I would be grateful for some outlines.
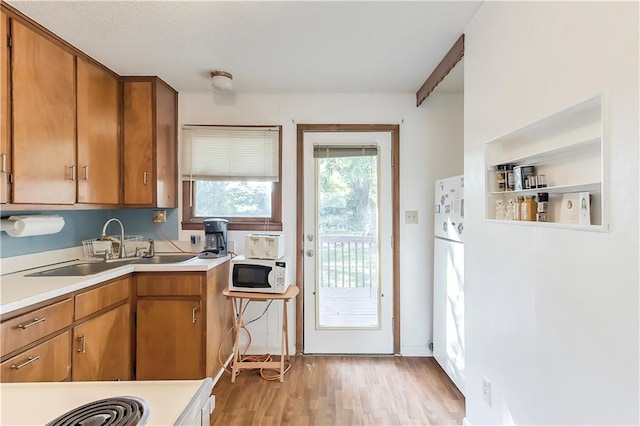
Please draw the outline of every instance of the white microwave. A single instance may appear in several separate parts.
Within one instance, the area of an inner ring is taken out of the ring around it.
[[[262,259],[246,258],[243,256],[238,256],[230,260],[229,285],[229,290],[239,292],[276,293],[285,293],[290,283],[288,265],[291,261],[286,257],[279,259]]]

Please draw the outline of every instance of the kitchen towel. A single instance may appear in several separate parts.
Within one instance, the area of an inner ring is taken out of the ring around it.
[[[12,237],[23,237],[30,236],[51,234],[59,232],[64,226],[65,222],[63,217],[55,215],[30,215],[32,216],[25,215],[21,216],[11,216],[7,219],[1,219],[1,226],[2,230]]]

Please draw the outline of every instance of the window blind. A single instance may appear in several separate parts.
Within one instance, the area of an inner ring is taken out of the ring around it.
[[[182,172],[183,180],[246,180],[279,182],[279,149],[280,131],[279,127],[237,127],[215,126],[183,126],[182,149]]]
[[[336,158],[345,157],[368,156],[377,156],[378,148],[376,145],[357,145],[352,146],[338,145],[314,145],[314,158]]]

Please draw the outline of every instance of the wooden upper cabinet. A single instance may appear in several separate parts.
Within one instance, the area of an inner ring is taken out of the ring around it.
[[[118,135],[119,115],[118,103],[119,91],[117,79],[105,71],[79,57],[77,57],[77,148],[78,164],[77,203],[114,204],[119,203],[120,161],[120,155]]]
[[[129,77],[124,80],[123,89],[124,107],[123,111],[124,189],[124,204],[129,205],[173,208],[177,207],[177,93],[158,78],[139,78]]]
[[[12,202],[17,203],[46,204],[74,204],[76,200],[76,134],[75,63],[73,55],[51,41],[16,20],[11,21],[12,38],[13,142],[13,185]]]
[[[9,199],[9,192],[10,166],[11,162],[10,153],[10,136],[11,132],[10,107],[10,69],[8,44],[9,30],[9,19],[3,9],[0,13],[0,116],[0,203],[7,203]]]
[[[155,178],[153,171],[153,108],[152,101],[153,91],[152,82],[125,82],[123,90],[124,104],[123,134],[124,138],[124,204],[137,204],[152,205],[154,200],[152,183]]]

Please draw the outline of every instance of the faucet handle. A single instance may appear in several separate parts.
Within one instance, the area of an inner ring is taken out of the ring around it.
[[[143,257],[148,258],[155,256],[154,243],[153,239],[149,238],[148,241],[149,244],[148,251],[143,253]]]

